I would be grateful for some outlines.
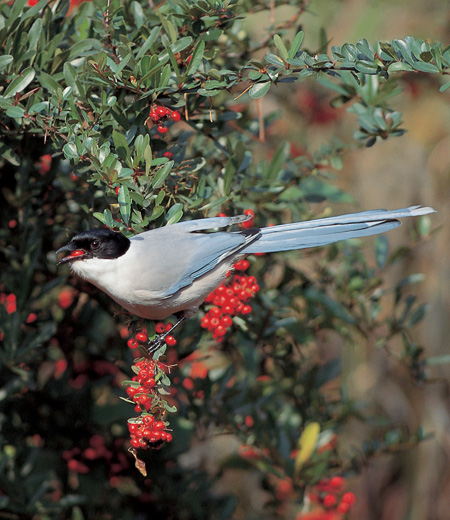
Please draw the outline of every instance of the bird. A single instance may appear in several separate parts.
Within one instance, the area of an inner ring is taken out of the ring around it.
[[[183,321],[195,314],[208,295],[224,281],[236,262],[250,254],[279,252],[327,245],[338,241],[383,233],[400,225],[399,218],[419,216],[435,212],[432,207],[412,206],[407,208],[392,210],[374,210],[260,228],[241,229],[236,231],[223,231],[223,229],[246,221],[252,217],[247,215],[209,217],[185,221],[143,232],[129,238],[119,232],[104,228],[93,229],[76,234],[68,243],[57,250],[55,254],[68,253],[57,264],[69,264],[73,273],[102,290],[121,306],[135,316],[151,320],[163,320],[172,315],[180,316],[171,331]],[[152,350],[162,343],[165,335],[161,335],[161,341],[154,343]]]

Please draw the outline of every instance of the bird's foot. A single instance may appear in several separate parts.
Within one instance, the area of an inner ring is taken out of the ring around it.
[[[165,345],[165,336],[164,334],[155,338],[150,341],[149,342],[147,346],[147,351],[150,355],[151,354],[158,350],[164,345]]]

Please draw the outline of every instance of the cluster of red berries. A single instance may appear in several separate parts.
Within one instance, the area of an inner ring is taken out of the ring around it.
[[[313,511],[318,513],[322,511],[323,515],[317,518],[327,518],[331,513],[333,518],[338,520],[348,513],[356,501],[355,493],[349,492],[343,492],[345,485],[345,479],[340,476],[335,476],[330,479],[324,479],[318,482],[314,487],[312,491],[307,494],[311,502],[319,507],[319,511]],[[307,513],[298,517],[298,520],[307,520],[310,514]]]
[[[181,116],[179,112],[170,109],[162,105],[158,105],[156,106],[152,106],[149,115],[150,120],[155,124],[158,124],[157,129],[159,133],[164,134],[169,130],[164,124],[168,119],[172,119],[175,123],[181,120]]]
[[[140,412],[143,410],[148,412],[151,408],[153,399],[154,389],[157,383],[155,379],[158,369],[158,364],[154,360],[143,359],[138,361],[134,365],[138,371],[137,375],[133,376],[132,380],[135,384],[128,387],[126,391],[135,404],[135,411]]]
[[[133,367],[136,373],[126,391],[129,397],[135,403],[135,411],[141,413],[140,417],[128,420],[128,426],[131,438],[131,446],[134,448],[148,448],[154,443],[169,442],[172,440],[172,436],[169,432],[165,431],[166,425],[163,421],[159,419],[161,415],[158,409],[157,397],[157,391],[158,385],[157,378],[158,372],[163,369],[163,365],[156,361],[144,358],[136,362]]]
[[[147,342],[148,338],[146,331],[142,330],[143,331],[138,332],[134,338],[130,338],[127,342],[127,346],[132,349],[136,349],[143,343]],[[162,322],[158,322],[155,326],[156,333],[161,334],[165,333],[171,330],[174,324],[170,323],[165,324]],[[169,335],[165,337],[165,343],[169,346],[175,346],[177,342],[173,335]]]
[[[0,293],[0,304],[4,306],[7,313],[7,314],[11,314],[17,311],[17,302],[16,295],[13,293],[10,294]]]
[[[221,285],[216,289],[206,298],[205,303],[209,303],[213,305],[206,314],[200,321],[201,327],[213,333],[213,338],[218,342],[222,342],[227,330],[232,324],[232,316],[239,315],[245,315],[251,313],[252,308],[248,303],[259,289],[255,276],[239,275],[234,275],[231,280]],[[234,266],[235,271],[245,271],[249,266],[248,260],[240,260]]]
[[[107,447],[105,441],[101,435],[95,434],[89,440],[88,447],[82,450],[78,447],[68,450],[63,451],[62,456],[66,463],[69,471],[80,474],[87,474],[92,470],[93,462],[95,460],[97,465],[100,460],[105,461],[109,467],[109,471],[113,476],[129,470],[129,461],[122,449],[123,443],[122,439],[115,439],[113,447]]]
[[[149,444],[164,442],[172,442],[172,434],[165,430],[166,426],[164,422],[160,420],[156,420],[152,415],[144,415],[143,417],[136,420],[129,420],[128,425],[131,441],[130,441],[133,448],[138,448],[147,449]]]

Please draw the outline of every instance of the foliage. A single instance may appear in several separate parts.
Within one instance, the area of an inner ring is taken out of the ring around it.
[[[312,271],[301,266],[297,253],[249,258],[251,273],[261,286],[248,315],[233,317],[232,333],[226,335],[220,349],[196,317],[184,326],[177,351],[169,349],[163,358],[172,367],[169,402],[179,408],[172,420],[172,444],[145,454],[149,476],[146,480],[135,471],[126,448],[130,412],[121,383],[131,377],[132,352],[124,348],[126,317],[113,315],[115,308],[106,296],[56,270],[54,250],[67,240],[68,233],[102,224],[131,236],[152,226],[170,225],[184,218],[254,211],[256,226],[328,215],[331,204],[352,199],[333,185],[333,173],[341,167],[344,151],[355,144],[373,145],[376,141],[402,135],[401,114],[389,107],[392,97],[401,92],[396,77],[407,72],[447,75],[450,67],[450,49],[411,37],[370,45],[365,40],[332,48],[305,49],[299,24],[308,2],[289,2],[299,9],[294,20],[272,29],[264,41],[255,42],[246,24],[249,15],[270,8],[270,2],[206,0],[163,2],[155,7],[139,1],[86,2],[69,12],[69,2],[41,0],[31,8],[21,0],[0,7],[0,142],[2,190],[0,245],[2,255],[0,368],[2,384],[1,397],[0,511],[8,518],[109,518],[119,512],[122,519],[153,513],[169,518],[229,518],[237,504],[234,496],[213,492],[213,485],[227,468],[256,469],[271,498],[265,508],[275,518],[285,498],[301,499],[307,486],[321,485],[337,473],[347,475],[358,470],[363,457],[382,451],[392,452],[420,440],[424,434],[384,427],[353,457],[342,457],[334,447],[319,449],[349,417],[365,419],[373,413],[344,397],[328,400],[322,386],[340,374],[339,358],[321,364],[314,355],[318,329],[332,330],[351,344],[388,346],[393,337],[401,337],[405,348],[398,356],[419,380],[427,377],[422,347],[415,344],[409,330],[424,317],[426,308],[408,290],[421,276],[410,275],[391,288],[384,281],[385,272],[409,250],[390,251],[385,237],[375,240],[375,267],[359,252],[358,243],[336,245],[306,254],[314,259]],[[261,114],[263,96],[280,95],[308,76],[333,93],[332,107],[346,106],[356,117],[355,143],[332,142],[317,151],[293,154],[290,144],[276,138],[260,147],[277,116]],[[225,433],[244,448],[213,465],[195,459],[193,446]],[[310,423],[321,425],[308,456],[296,445]],[[290,492],[280,500],[274,478],[293,483]],[[430,234],[426,217],[415,234],[416,241]],[[390,318],[381,311],[388,303],[394,309]],[[262,60],[252,56],[262,49],[266,54]]]

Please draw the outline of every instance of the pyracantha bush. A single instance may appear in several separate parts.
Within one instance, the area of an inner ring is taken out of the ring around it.
[[[426,309],[408,288],[422,278],[411,274],[389,288],[385,279],[391,265],[408,254],[406,247],[391,251],[385,236],[375,240],[375,261],[366,260],[357,243],[343,243],[305,253],[255,256],[240,260],[226,281],[209,296],[199,314],[171,333],[172,323],[140,323],[120,311],[105,294],[56,267],[55,252],[74,232],[101,225],[130,236],[145,230],[191,218],[245,213],[251,217],[243,227],[261,226],[330,215],[335,204],[352,202],[351,197],[334,184],[334,175],[341,169],[346,151],[403,135],[401,114],[389,105],[403,74],[427,74],[446,91],[450,51],[441,44],[409,37],[371,44],[365,40],[330,47],[325,34],[315,48],[305,46],[309,1],[205,0],[170,2],[99,0],[87,2],[14,0],[0,5],[0,193],[2,278],[0,282],[0,516],[13,519],[84,518],[229,518],[234,517],[344,519],[354,502],[349,480],[374,455],[410,449],[425,436],[410,425],[395,425],[376,410],[342,395],[330,398],[326,389],[342,372],[338,354],[323,360],[318,354],[323,330],[350,348],[395,347],[397,357],[417,381],[426,382],[429,370],[422,346],[414,342],[409,330],[424,317]],[[287,103],[292,123],[318,125],[335,133],[346,109],[353,118],[354,135],[331,140],[314,151],[297,127],[290,136],[279,111],[266,110],[267,95],[274,107]],[[352,420],[374,425],[365,442],[350,453],[322,447],[331,433],[339,445],[339,430]],[[264,497],[256,507],[227,488],[224,476],[237,468],[256,477],[249,493],[258,492]],[[430,219],[422,218],[412,233],[412,243],[430,237]],[[263,11],[269,20],[263,34],[253,31],[252,18]],[[290,4],[292,18],[275,24],[274,8]],[[152,355],[146,347],[160,333],[166,344]],[[141,474],[129,465],[134,454]],[[297,259],[308,258],[308,267]]]

